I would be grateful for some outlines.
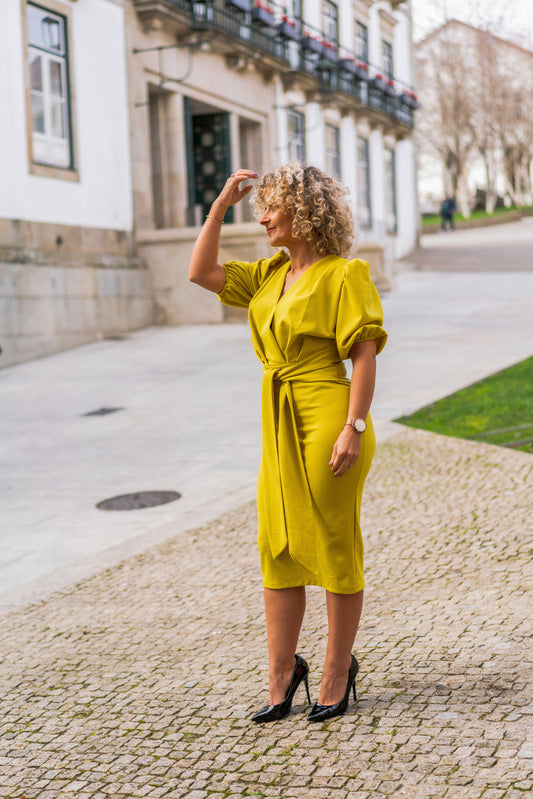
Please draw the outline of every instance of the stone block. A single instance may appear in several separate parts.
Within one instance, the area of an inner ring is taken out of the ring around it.
[[[116,296],[100,296],[97,301],[97,329],[106,333],[111,333],[116,331],[122,329],[119,323],[120,318],[120,298]]]
[[[64,277],[65,295],[73,297],[96,297],[98,288],[97,275],[97,270],[90,267],[66,268]]]
[[[0,246],[12,246],[12,221],[7,219],[0,219]]]
[[[50,266],[39,266],[27,264],[20,267],[18,284],[19,288],[19,295],[21,298],[58,296],[64,294],[64,277],[65,269],[60,267]]]
[[[3,296],[0,295],[0,336],[3,337],[17,336],[18,332],[18,302],[15,298]]]
[[[21,266],[17,264],[0,263],[0,296],[9,296],[13,297],[18,296],[18,279]]]
[[[96,332],[97,328],[97,299],[89,297],[85,298],[66,297],[62,299],[64,303],[64,323],[60,329],[63,334]],[[56,309],[59,309],[59,303],[56,303]]]
[[[17,338],[12,336],[2,336],[0,338],[0,368],[10,366],[17,363]]]
[[[98,296],[103,297],[116,297],[120,296],[121,288],[120,270],[114,269],[98,269],[97,274]]]
[[[18,300],[19,318],[19,334],[25,337],[32,336],[38,337],[48,335],[53,335],[55,331],[55,316],[53,304],[48,297],[23,297]]]

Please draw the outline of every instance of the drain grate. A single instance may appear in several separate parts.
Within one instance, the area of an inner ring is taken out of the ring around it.
[[[101,510],[116,511],[140,509],[162,505],[172,502],[180,498],[181,494],[175,491],[145,491],[141,492],[121,495],[107,499],[97,503],[96,507]]]
[[[123,410],[125,409],[122,407],[111,408],[103,407],[95,410],[81,415],[85,417],[96,416],[102,416],[110,414],[119,411]]]

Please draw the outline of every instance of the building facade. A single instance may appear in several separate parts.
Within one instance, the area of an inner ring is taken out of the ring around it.
[[[533,52],[486,31],[452,18],[416,44],[417,77],[424,102],[418,118],[418,145],[420,206],[423,212],[437,212],[445,195],[454,194],[461,212],[467,215],[476,204],[483,205],[491,213],[497,203],[529,205],[533,202]]]
[[[298,158],[337,174],[350,191],[350,199],[360,230],[360,255],[368,259],[378,287],[391,286],[391,259],[403,256],[415,245],[417,226],[413,133],[416,98],[412,89],[410,3],[395,0],[269,0],[0,0],[3,24],[0,28],[0,136],[3,163],[0,193],[0,365],[6,365],[155,323],[172,324],[231,320],[233,312],[187,281],[188,261],[199,226],[227,176],[243,165],[260,173]],[[252,260],[272,253],[248,202],[229,210],[222,233],[220,257]]]
[[[1,145],[0,214],[0,365],[5,366],[152,323],[153,307],[150,273],[136,254],[133,223],[129,108],[128,104],[124,8],[111,0],[46,0],[33,3],[26,0],[1,0],[0,53],[0,137]]]
[[[359,254],[369,260],[377,285],[391,286],[391,261],[408,253],[416,244],[417,220],[413,134],[414,112],[418,105],[413,88],[410,3],[385,0],[288,0],[282,5],[274,0],[160,0],[134,0],[129,7],[127,31],[132,118],[133,179],[138,250],[149,264],[153,278],[157,322],[221,321],[234,313],[187,281],[187,263],[198,227],[228,175],[243,165],[260,173],[295,158],[336,173],[350,190],[350,200],[360,231]],[[253,260],[271,253],[262,231],[252,220],[251,207],[243,203],[228,213],[221,240],[221,256]]]

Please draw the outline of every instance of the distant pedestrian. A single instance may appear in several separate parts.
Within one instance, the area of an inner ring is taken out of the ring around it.
[[[320,722],[345,712],[359,666],[352,651],[363,602],[363,546],[359,521],[363,485],[374,454],[375,439],[369,412],[375,383],[376,355],[384,347],[387,335],[382,326],[382,306],[365,261],[347,257],[352,249],[353,219],[342,184],[317,168],[292,163],[260,178],[256,191],[256,212],[271,245],[281,251],[253,263],[233,260],[217,266],[220,232],[226,210],[243,199],[252,187],[240,188],[241,181],[258,178],[258,174],[244,168],[231,175],[214,203],[192,251],[189,279],[216,294],[224,304],[248,308],[253,344],[264,370],[262,399],[263,445],[257,497],[259,530],[258,537],[263,577],[269,658],[270,703],[251,718],[259,724],[288,716],[294,694],[302,681],[307,687],[308,663],[295,652],[306,605],[305,585],[319,585],[326,590],[329,633],[319,699],[309,714],[309,720]],[[343,361],[349,357],[353,364],[351,381],[347,377]]]
[[[456,210],[456,204],[455,199],[451,196],[447,196],[441,204],[441,231],[445,231],[448,224],[451,231],[455,230],[455,225],[453,215]]]

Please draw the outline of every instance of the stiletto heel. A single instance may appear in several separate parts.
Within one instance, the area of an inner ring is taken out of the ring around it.
[[[356,691],[355,680],[360,666],[352,653],[351,658],[351,664],[349,669],[347,685],[345,693],[342,699],[337,703],[333,705],[322,705],[316,702],[307,718],[311,721],[324,721],[333,717],[344,714],[348,705],[350,690],[353,689],[354,700],[356,700]]]
[[[291,710],[293,698],[296,691],[302,681],[304,682],[306,689],[310,705],[311,701],[308,684],[308,678],[309,668],[307,663],[300,655],[296,654],[295,657],[296,662],[292,674],[290,683],[285,698],[281,703],[273,705],[268,705],[253,715],[250,719],[257,723],[262,723],[281,719],[287,716]]]

